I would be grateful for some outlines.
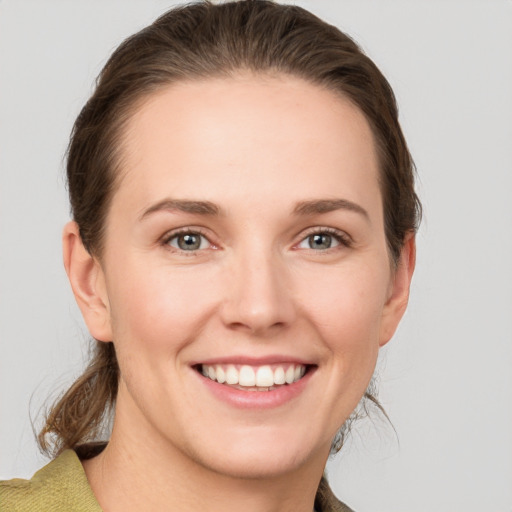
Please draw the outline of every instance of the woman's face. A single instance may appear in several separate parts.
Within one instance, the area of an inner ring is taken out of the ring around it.
[[[105,309],[93,318],[84,315],[95,338],[114,341],[121,372],[115,430],[162,451],[176,452],[193,463],[217,472],[240,476],[261,476],[287,473],[308,463],[323,467],[334,435],[361,399],[374,370],[378,349],[390,338],[406,305],[410,273],[405,263],[393,272],[386,246],[377,159],[370,127],[358,109],[333,93],[293,77],[241,75],[231,79],[211,79],[174,85],[150,97],[132,117],[125,135],[122,176],[107,217],[105,246],[94,285]]]

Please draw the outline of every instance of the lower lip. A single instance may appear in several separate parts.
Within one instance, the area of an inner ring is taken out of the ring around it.
[[[308,372],[299,380],[291,384],[283,385],[269,391],[246,391],[235,388],[228,385],[221,384],[216,381],[210,379],[197,372],[196,373],[203,383],[214,396],[220,400],[234,407],[245,409],[267,409],[279,407],[291,401],[300,395],[304,390],[314,372],[314,368],[310,368]]]

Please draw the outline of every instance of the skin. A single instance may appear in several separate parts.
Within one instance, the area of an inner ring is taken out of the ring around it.
[[[175,84],[149,97],[135,113],[124,137],[124,171],[107,216],[105,246],[100,258],[92,257],[82,246],[75,223],[69,223],[64,230],[64,261],[73,289],[91,334],[101,341],[115,341],[121,375],[112,439],[102,454],[83,464],[92,487],[104,511],[161,510],[311,511],[333,436],[357,405],[374,371],[379,348],[391,338],[406,307],[414,262],[414,237],[407,237],[396,271],[390,261],[384,232],[382,200],[378,182],[378,164],[371,130],[363,114],[346,100],[315,85],[287,76],[240,75],[236,77]],[[261,358],[268,357],[306,361],[313,369],[299,394],[277,407],[243,409],[218,399],[207,388],[193,364],[226,357]],[[218,215],[184,212],[164,200],[208,201],[219,210]],[[202,233],[200,249],[187,252],[179,249],[176,229]],[[310,247],[314,233],[331,235],[326,248]],[[297,204],[313,203],[297,212]]]

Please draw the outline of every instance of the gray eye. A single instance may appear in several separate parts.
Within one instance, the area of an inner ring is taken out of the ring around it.
[[[332,247],[333,237],[328,234],[323,233],[319,234],[315,234],[308,237],[308,242],[309,248],[323,250],[328,249]]]
[[[323,251],[337,247],[342,244],[341,235],[333,234],[327,231],[319,231],[311,234],[302,239],[297,248],[310,250],[312,249],[318,251]]]
[[[205,237],[198,233],[184,233],[176,235],[169,240],[169,245],[175,248],[179,249],[183,251],[194,251],[206,248],[208,246],[208,242]]]

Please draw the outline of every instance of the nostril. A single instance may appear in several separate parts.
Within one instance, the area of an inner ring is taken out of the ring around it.
[[[274,333],[280,332],[287,327],[286,322],[279,321],[277,322],[269,322],[261,321],[261,319],[256,320],[250,320],[246,322],[242,322],[238,321],[227,324],[227,328],[233,330],[233,331],[244,332],[257,336],[260,335],[268,335]]]

